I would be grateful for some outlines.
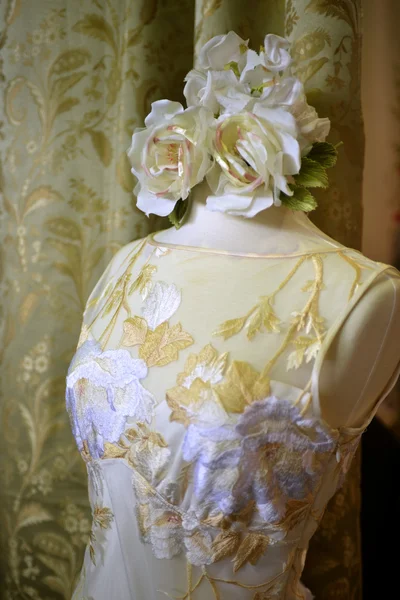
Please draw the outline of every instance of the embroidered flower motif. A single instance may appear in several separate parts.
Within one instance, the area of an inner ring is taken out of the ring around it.
[[[138,423],[135,428],[130,428],[126,430],[117,444],[105,443],[104,454],[103,458],[123,458],[147,480],[151,485],[157,485],[165,472],[171,453],[165,440],[159,433],[152,431],[145,423]]]
[[[142,314],[147,323],[148,327],[152,330],[154,330],[162,323],[169,320],[172,315],[176,312],[179,307],[181,300],[181,293],[175,285],[160,281],[155,283],[151,291],[148,295],[142,307]]]
[[[176,203],[180,199],[185,200],[188,196],[191,188],[203,180],[211,165],[211,161],[206,140],[213,117],[212,113],[202,107],[192,107],[185,110],[180,103],[164,100],[152,103],[152,110],[145,120],[145,128],[135,130],[128,155],[132,165],[132,173],[139,179],[134,191],[137,196],[137,207],[148,215],[151,213],[164,216],[172,212]]]
[[[187,427],[191,422],[212,425],[225,423],[228,419],[228,415],[221,402],[219,402],[212,387],[222,381],[227,361],[227,352],[220,356],[210,343],[197,354],[191,354],[185,364],[184,371],[177,376],[177,386],[168,390],[166,395],[168,404],[172,411],[169,420],[180,422]]]
[[[134,480],[135,493],[138,501],[137,512],[140,529],[144,541],[151,544],[154,554],[158,558],[172,558],[184,551],[189,562],[194,565],[206,565],[212,563],[212,539],[210,533],[200,526],[200,522],[195,513],[185,516],[172,506],[170,508],[155,495],[148,494],[145,486],[141,485],[140,481]]]
[[[227,515],[241,510],[249,501],[255,500],[261,519],[270,523],[278,523],[284,519],[288,500],[304,500],[314,492],[327,459],[335,446],[335,441],[318,420],[303,417],[297,408],[284,400],[270,397],[264,400],[255,402],[245,409],[236,422],[219,427],[201,427],[191,424],[188,429],[183,446],[183,455],[186,461],[195,461],[194,478],[194,492],[198,506],[208,507],[214,506]]]
[[[125,428],[127,417],[132,417],[141,422],[150,422],[155,402],[154,397],[140,384],[140,380],[147,376],[147,366],[143,360],[133,359],[128,350],[108,350],[103,352],[96,341],[91,340],[83,343],[74,356],[68,372],[67,381],[66,402],[74,435],[79,449],[83,450],[85,440],[91,456],[96,459],[103,455],[104,441],[117,442]]]

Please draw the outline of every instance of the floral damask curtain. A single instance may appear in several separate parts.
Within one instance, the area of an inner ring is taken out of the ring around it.
[[[354,248],[360,242],[362,143],[359,90],[360,20],[359,0],[196,0],[124,0],[118,3],[112,0],[7,0],[0,3],[0,80],[1,84],[0,125],[1,246],[0,263],[1,322],[0,487],[0,597],[9,600],[69,600],[90,529],[85,470],[74,445],[64,407],[64,385],[66,370],[76,346],[85,301],[115,250],[160,225],[136,211],[132,179],[125,154],[133,128],[141,125],[152,101],[164,97],[181,100],[183,75],[191,68],[195,50],[213,35],[233,29],[258,46],[267,30],[292,37],[297,71],[320,112],[333,120],[332,140],[345,142],[330,190],[320,198],[321,206],[315,217],[319,227]],[[360,598],[360,570],[357,517],[359,504],[357,467],[348,484],[333,500],[312,543],[305,579],[322,600]]]

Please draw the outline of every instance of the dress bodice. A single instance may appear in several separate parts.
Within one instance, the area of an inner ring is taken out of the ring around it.
[[[290,600],[313,597],[299,582],[309,542],[329,500],[343,480],[366,424],[358,428],[333,428],[322,418],[317,381],[328,348],[351,309],[386,266],[370,261],[357,252],[341,247],[282,255],[240,255],[158,244],[150,237],[124,247],[116,254],[92,293],[86,306],[79,345],[68,372],[66,401],[74,435],[88,469],[93,525],[80,580],[73,599],[156,600],[165,596],[178,600]]]

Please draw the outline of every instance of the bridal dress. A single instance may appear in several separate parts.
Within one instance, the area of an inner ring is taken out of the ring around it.
[[[324,417],[319,398],[319,378],[329,348],[350,312],[378,277],[399,277],[397,271],[344,247],[312,247],[287,254],[243,255],[205,249],[157,243],[151,236],[123,247],[114,257],[87,301],[78,348],[68,371],[66,402],[76,442],[87,466],[93,527],[73,600],[311,600],[312,594],[300,581],[309,541],[318,526],[326,505],[344,479],[361,436],[380,403],[397,380],[398,370],[378,398],[368,419],[358,427],[332,427]]]

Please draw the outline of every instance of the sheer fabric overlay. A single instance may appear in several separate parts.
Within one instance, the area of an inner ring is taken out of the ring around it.
[[[78,348],[68,371],[66,402],[76,443],[87,465],[92,513],[92,530],[74,600],[114,598],[155,600],[165,596],[178,600],[252,600],[313,598],[300,581],[308,546],[330,498],[342,484],[362,434],[373,415],[359,428],[333,428],[323,419],[318,396],[318,378],[327,346],[343,321],[375,279],[391,267],[368,260],[356,251],[337,246],[283,255],[237,256],[226,253],[158,244],[150,237],[120,249],[93,291],[86,306]]]

